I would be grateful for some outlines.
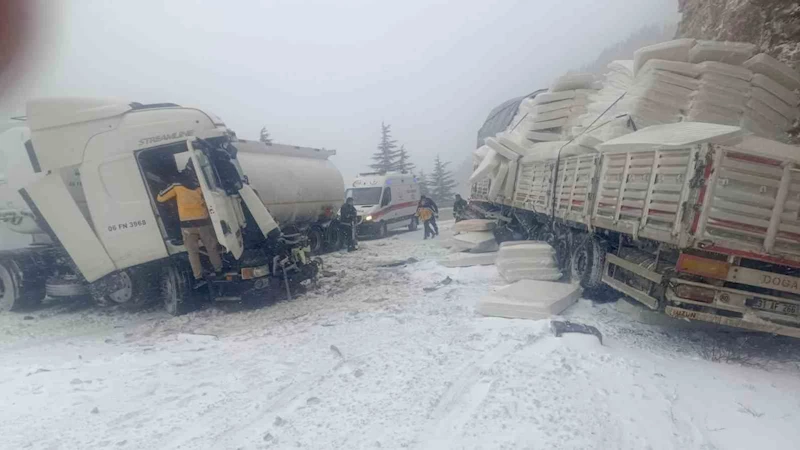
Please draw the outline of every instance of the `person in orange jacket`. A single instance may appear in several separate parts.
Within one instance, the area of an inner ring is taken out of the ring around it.
[[[183,241],[185,247],[187,251],[194,278],[199,282],[203,280],[204,274],[199,250],[201,241],[217,275],[222,271],[222,262],[218,247],[218,242],[202,192],[192,167],[187,165],[187,169],[182,172],[183,181],[174,183],[161,191],[157,197],[157,201],[163,203],[174,199],[177,203]]]

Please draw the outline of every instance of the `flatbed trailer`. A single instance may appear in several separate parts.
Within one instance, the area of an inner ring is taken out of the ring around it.
[[[598,145],[597,151],[581,151],[537,152],[535,147],[520,157],[512,195],[488,200],[483,193],[489,191],[487,184],[473,186],[471,201],[494,204],[526,238],[549,240],[557,249],[562,266],[590,292],[609,287],[651,308],[678,318],[709,322],[757,331],[800,337],[800,148],[746,135],[739,127],[689,122],[647,128]]]

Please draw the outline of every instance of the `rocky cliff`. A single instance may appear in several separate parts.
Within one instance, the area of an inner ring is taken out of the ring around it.
[[[749,42],[758,45],[760,50],[800,70],[800,2],[789,0],[679,0],[679,10],[683,15],[676,36],[712,40]]]

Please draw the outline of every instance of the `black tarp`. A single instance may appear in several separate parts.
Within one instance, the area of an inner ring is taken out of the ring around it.
[[[498,133],[505,130],[511,122],[518,110],[520,104],[525,98],[534,97],[540,93],[547,92],[543,89],[534,92],[528,95],[508,100],[495,108],[491,111],[483,125],[478,131],[477,144],[477,148],[484,145],[486,138],[495,136]]]

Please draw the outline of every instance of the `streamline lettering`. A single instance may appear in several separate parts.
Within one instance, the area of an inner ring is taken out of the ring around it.
[[[189,130],[183,131],[176,132],[144,138],[139,140],[139,146],[142,146],[159,143],[165,141],[173,140],[178,139],[190,137],[194,134],[193,130]]]

